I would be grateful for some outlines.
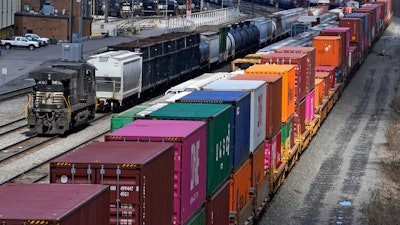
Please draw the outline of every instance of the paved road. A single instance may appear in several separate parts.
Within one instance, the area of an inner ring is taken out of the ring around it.
[[[26,79],[29,72],[40,68],[50,66],[52,64],[61,60],[61,55],[62,49],[60,43],[55,45],[51,45],[32,51],[25,49],[13,49],[7,50],[3,48],[0,58],[0,94],[7,92],[26,86],[32,85],[32,82]],[[88,56],[93,54],[106,48],[106,46],[147,37],[150,36],[155,36],[164,33],[167,29],[155,29],[153,30],[142,30],[139,34],[132,36],[121,36],[105,38],[90,39],[83,42],[83,57],[85,60]]]

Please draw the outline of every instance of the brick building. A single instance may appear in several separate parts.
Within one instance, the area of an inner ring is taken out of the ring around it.
[[[30,31],[39,35],[51,38],[53,37],[59,40],[70,41],[76,37],[79,37],[79,29],[80,23],[79,21],[81,13],[81,2],[83,5],[83,12],[82,35],[84,36],[90,36],[91,32],[92,13],[91,8],[92,0],[80,0],[80,3],[76,0],[20,0],[20,10],[14,14],[14,18],[13,31],[14,35],[22,35]]]

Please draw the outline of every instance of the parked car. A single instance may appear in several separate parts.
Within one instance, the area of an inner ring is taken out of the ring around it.
[[[9,40],[8,39],[4,40],[0,40],[1,45],[4,46],[5,46],[6,49],[10,49],[12,47],[22,47],[30,49],[28,50],[33,50],[40,47],[38,42],[29,40],[25,37],[17,36]]]
[[[38,41],[41,47],[42,46],[46,46],[50,43],[50,39],[45,37],[40,37],[39,35],[31,33],[27,33],[23,36],[34,41]]]

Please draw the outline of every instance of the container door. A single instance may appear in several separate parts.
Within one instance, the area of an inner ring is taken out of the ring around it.
[[[51,167],[50,174],[51,178],[50,179],[50,183],[77,184],[95,184],[95,177],[93,172],[93,168],[92,168],[87,165],[76,165],[76,166],[69,163],[57,163],[57,165],[52,165]]]

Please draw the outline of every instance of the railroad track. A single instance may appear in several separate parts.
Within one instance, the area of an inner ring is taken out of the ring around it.
[[[12,99],[16,97],[18,97],[26,95],[28,93],[32,92],[32,86],[27,86],[29,87],[22,88],[12,91],[7,92],[2,94],[0,94],[0,101],[4,101]]]
[[[0,167],[6,167],[10,168],[19,167],[12,171],[12,174],[8,174],[7,178],[0,180],[0,185],[7,183],[27,183],[48,182],[49,162],[58,157],[79,147],[99,138],[110,131],[107,128],[107,130],[100,132],[81,142],[77,143],[73,142],[62,149],[56,152],[52,152],[53,146],[63,146],[62,142],[66,142],[66,138],[58,136],[46,137],[40,137],[36,136],[28,139],[24,142],[25,146],[23,148],[21,143],[0,151]],[[110,119],[112,114],[108,113],[106,114],[102,114],[90,122],[92,123],[100,123]],[[84,129],[75,134],[79,136],[81,132],[90,132],[90,129]]]
[[[26,127],[27,123],[25,118],[22,118],[15,120],[2,125],[0,125],[0,134],[1,136],[23,128]]]

